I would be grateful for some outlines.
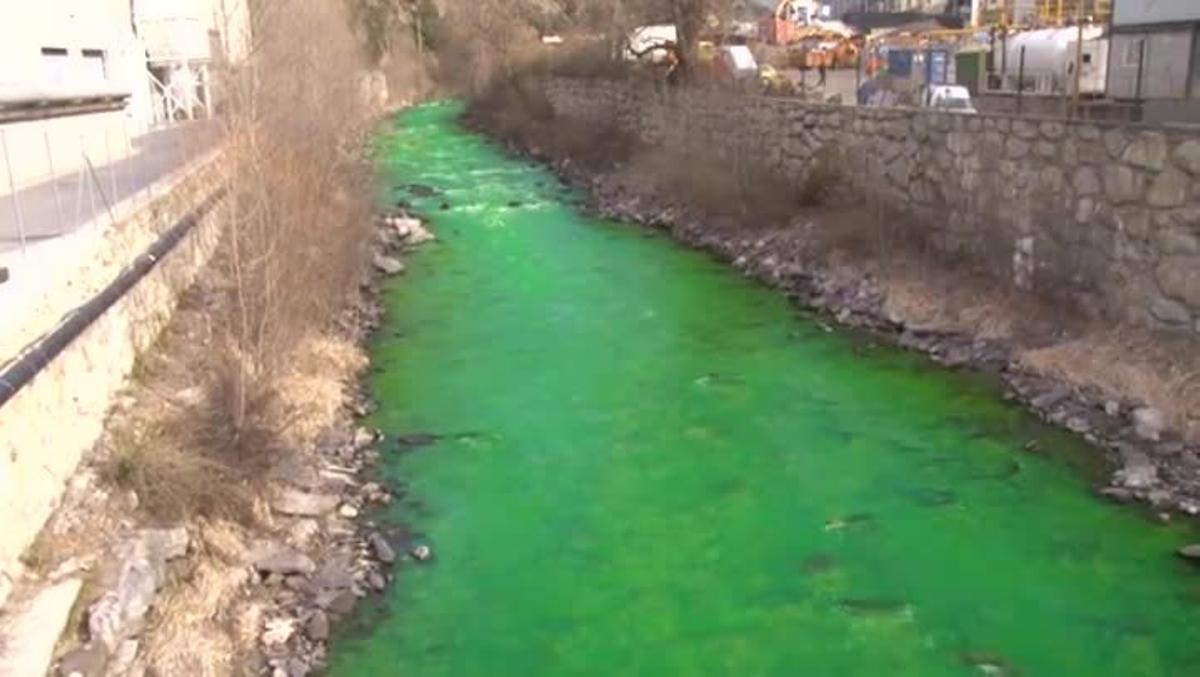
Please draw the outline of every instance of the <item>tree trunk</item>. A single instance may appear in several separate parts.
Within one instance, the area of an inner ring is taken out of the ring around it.
[[[705,14],[706,4],[705,0],[674,0],[673,5],[678,41],[678,57],[680,61],[678,68],[685,79],[690,79],[693,74],[694,65],[697,61],[699,37],[706,19]]]

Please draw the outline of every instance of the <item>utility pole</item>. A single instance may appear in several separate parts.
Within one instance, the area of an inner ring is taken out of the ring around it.
[[[1077,36],[1075,54],[1075,72],[1074,95],[1073,100],[1074,116],[1078,116],[1080,109],[1080,94],[1082,62],[1083,22],[1083,0],[1077,0],[1076,20],[1077,30]]]

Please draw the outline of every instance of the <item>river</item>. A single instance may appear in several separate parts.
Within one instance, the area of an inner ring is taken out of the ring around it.
[[[388,446],[383,473],[404,495],[382,519],[411,526],[436,556],[427,564],[404,563],[389,594],[367,605],[334,644],[332,675],[971,675],[1183,675],[1200,671],[1200,572],[1171,554],[1195,532],[1095,498],[1098,453],[1005,402],[985,379],[950,372],[861,334],[828,331],[773,291],[645,229],[586,216],[551,174],[458,127],[453,104],[408,111],[378,143],[390,201],[406,199],[429,220],[440,241],[409,259],[408,273],[385,292],[388,318],[373,347],[373,390],[381,405],[375,423],[391,438],[423,431],[441,436],[435,444],[405,452]]]

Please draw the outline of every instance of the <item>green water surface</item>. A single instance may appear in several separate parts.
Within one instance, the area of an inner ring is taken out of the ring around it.
[[[334,644],[333,675],[1200,675],[1200,572],[1173,558],[1171,551],[1194,536],[1186,526],[1160,526],[1137,513],[1093,498],[1096,454],[1004,402],[990,384],[931,367],[923,359],[873,344],[869,336],[826,332],[772,291],[739,277],[728,268],[641,229],[585,216],[545,170],[506,156],[491,143],[456,126],[457,107],[442,104],[408,112],[379,143],[390,200],[406,199],[431,220],[440,241],[409,259],[409,273],[387,291],[388,320],[373,351],[379,426],[391,437],[419,431],[445,435],[437,444],[409,453],[385,452],[385,475],[405,492],[386,519],[407,523],[435,550],[434,563],[400,565],[395,587]],[[410,182],[434,188],[411,195]],[[1036,438],[1040,454],[1023,449]]]

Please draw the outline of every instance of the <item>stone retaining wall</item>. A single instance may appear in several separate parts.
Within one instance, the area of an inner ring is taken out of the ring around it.
[[[98,440],[112,399],[128,378],[139,354],[153,343],[172,315],[178,300],[213,254],[219,236],[219,205],[143,278],[0,409],[0,541],[0,608],[8,591],[8,583],[18,557],[29,546],[60,500],[66,484],[84,455]],[[216,154],[188,168],[182,177],[172,177],[165,197],[127,209],[113,210],[127,215],[86,248],[55,250],[71,252],[80,269],[97,261],[110,261],[108,283],[174,223],[208,197],[224,180]],[[84,292],[74,296],[75,305],[84,303],[98,290],[69,277],[61,282]],[[55,318],[68,311],[59,307]]]
[[[807,104],[793,100],[738,96],[718,92],[673,90],[611,80],[550,78],[540,84],[556,114],[602,126],[614,125],[647,143],[699,161],[723,161],[733,167],[752,162],[799,182],[820,162],[832,166],[857,196],[906,216],[943,255],[974,260],[1020,288],[1031,289],[1100,317],[1200,333],[1200,133],[1067,121],[1034,121],[994,115],[958,115],[925,110],[865,108]]]

